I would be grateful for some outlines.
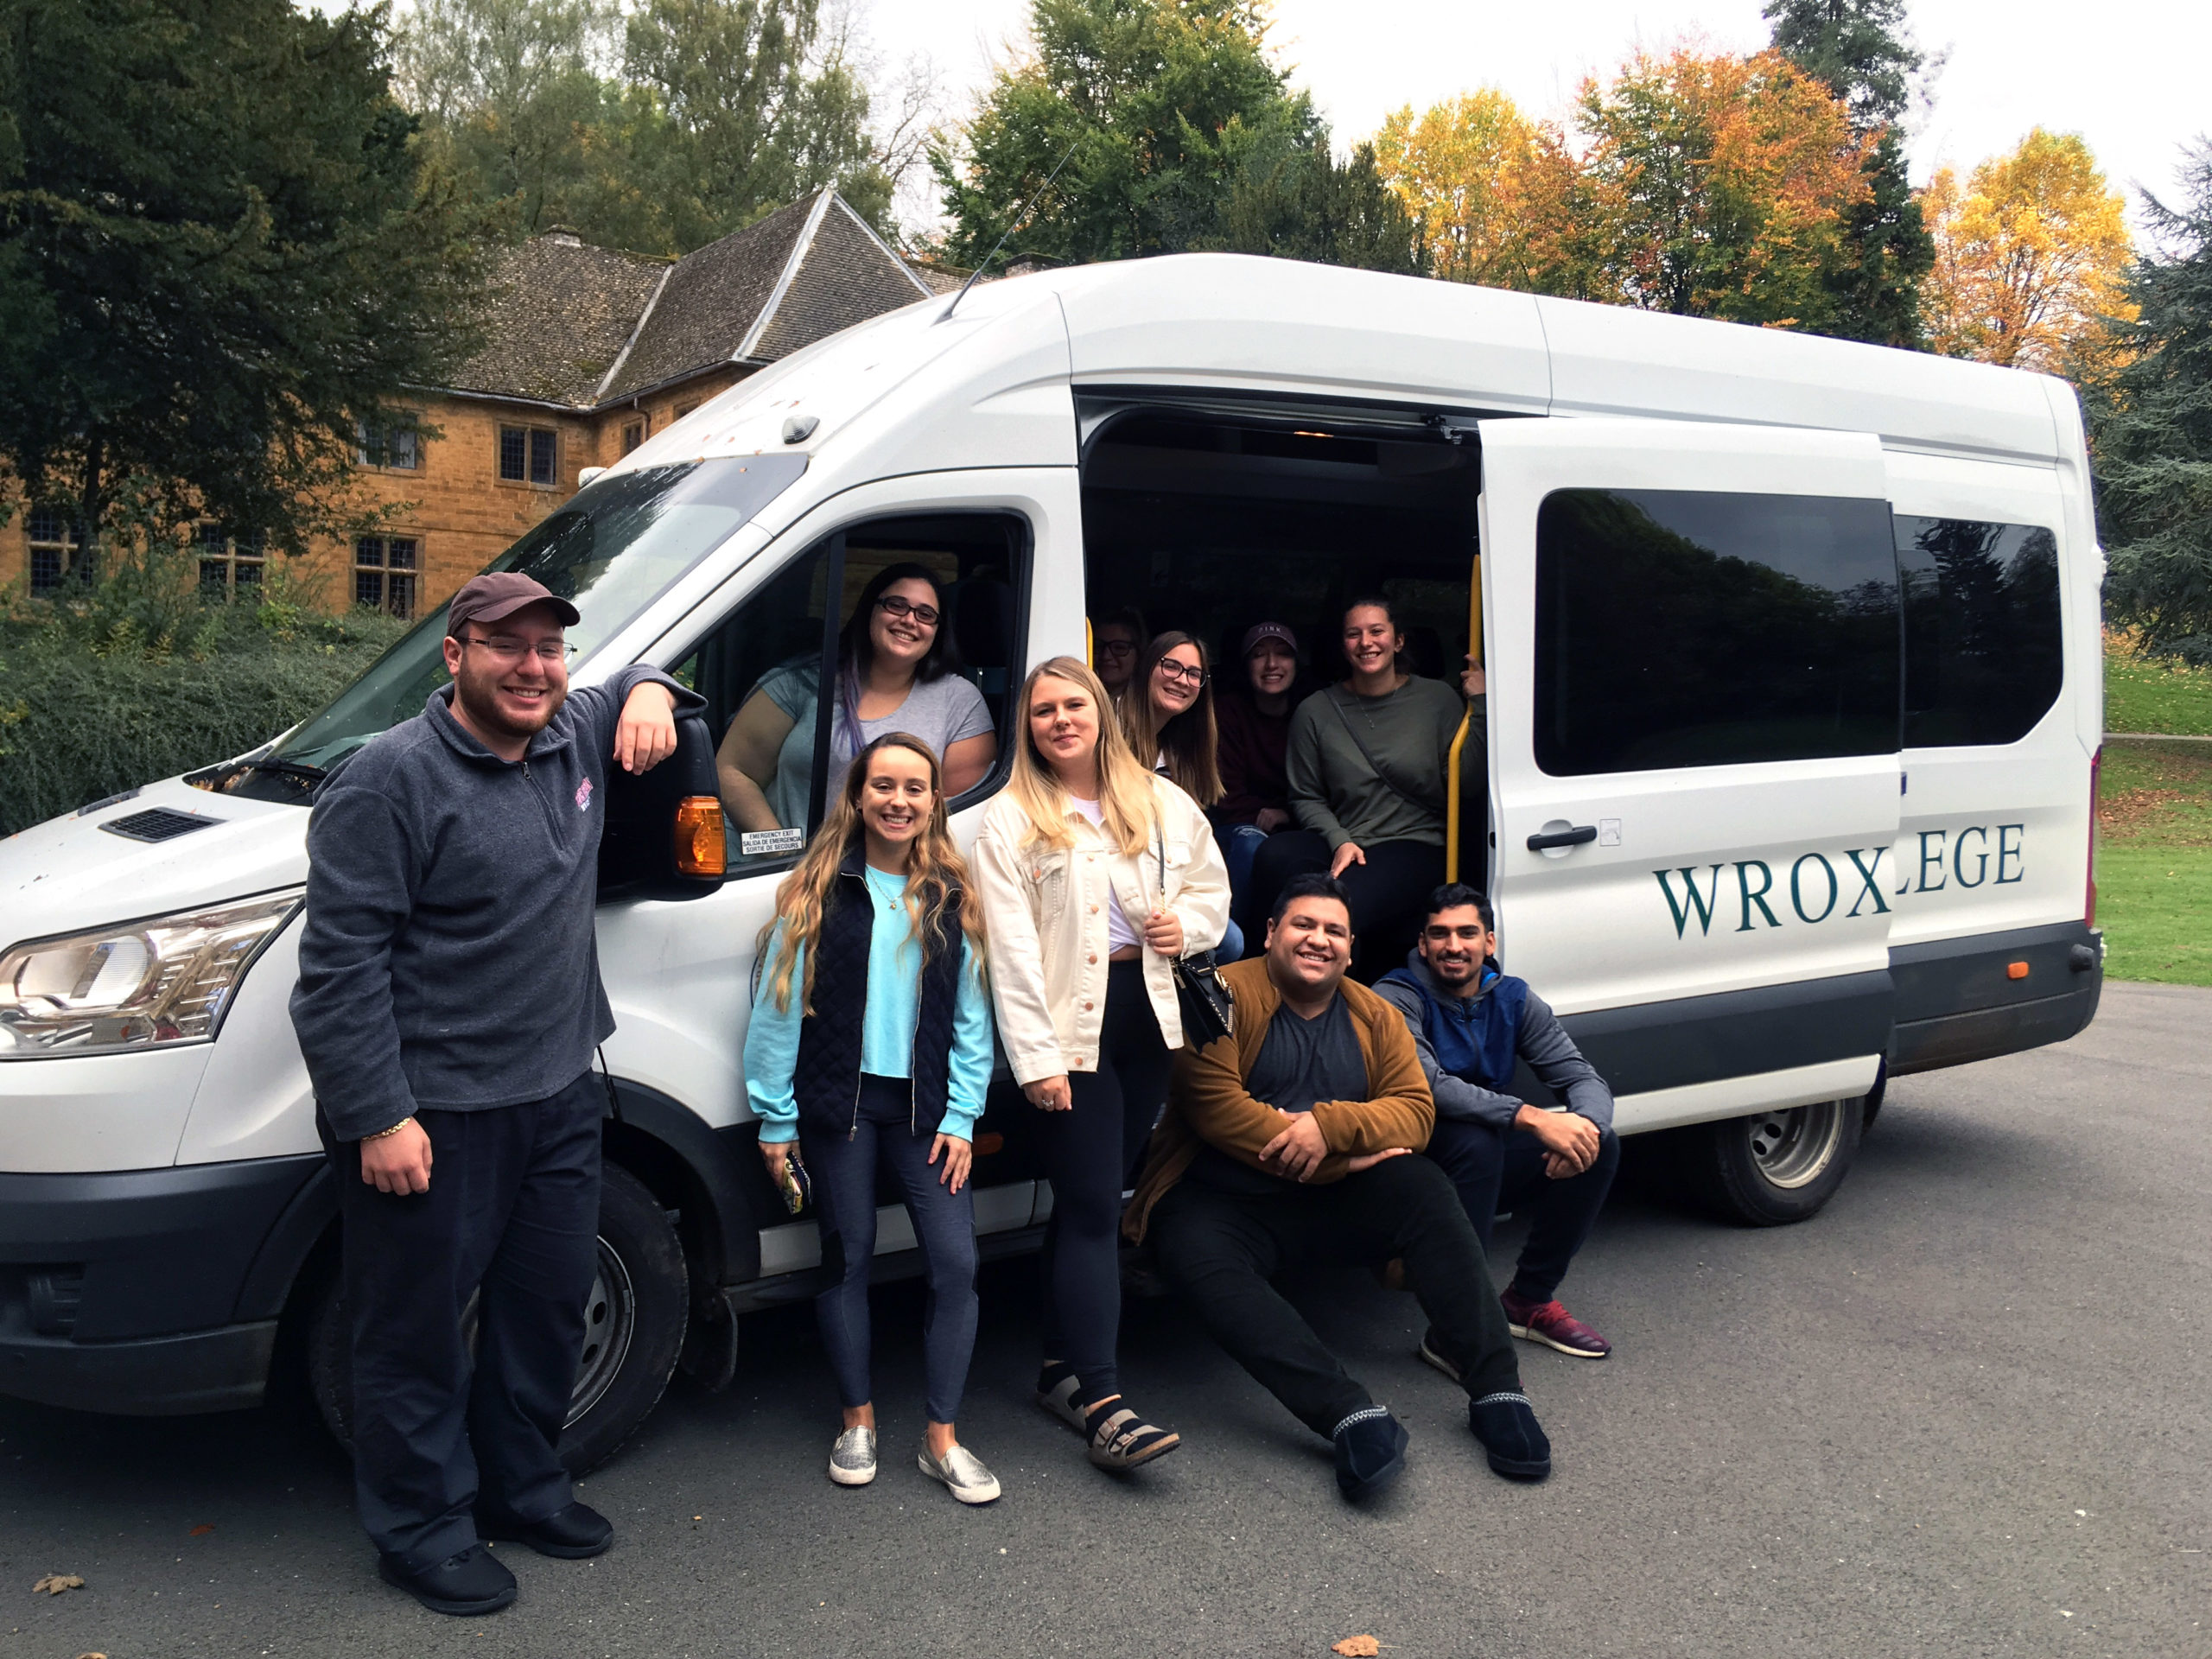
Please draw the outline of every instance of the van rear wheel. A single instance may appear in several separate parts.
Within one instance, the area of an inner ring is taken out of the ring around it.
[[[680,1243],[659,1203],[637,1177],[610,1163],[603,1174],[594,1280],[587,1300],[585,1338],[559,1452],[571,1471],[581,1474],[609,1457],[649,1415],[666,1387],[683,1345],[688,1319],[688,1273]],[[349,1331],[339,1273],[334,1270],[317,1291],[308,1320],[307,1363],[310,1391],[321,1418],[339,1443],[350,1447],[353,1398]],[[462,1315],[463,1338],[474,1350],[477,1309],[473,1297]]]
[[[1843,1183],[1856,1156],[1865,1120],[1864,1102],[1856,1097],[1762,1112],[1699,1127],[1687,1148],[1686,1170],[1707,1205],[1725,1218],[1757,1227],[1805,1221],[1822,1209]]]

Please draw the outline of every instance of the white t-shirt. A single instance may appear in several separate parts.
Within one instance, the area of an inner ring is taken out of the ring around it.
[[[1108,919],[1109,953],[1143,944],[1141,934],[1133,930],[1116,894],[1109,906]],[[1099,802],[1075,798],[1071,795],[1069,798],[1077,811],[1096,826],[1103,826],[1103,807]]]

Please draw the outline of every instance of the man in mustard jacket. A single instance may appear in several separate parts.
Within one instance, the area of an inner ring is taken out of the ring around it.
[[[1300,1259],[1402,1260],[1410,1282],[1470,1396],[1470,1425],[1500,1475],[1540,1480],[1550,1472],[1549,1444],[1520,1385],[1516,1361],[1482,1249],[1447,1177],[1428,1160],[1406,1155],[1425,1147],[1435,1119],[1432,1097],[1403,1017],[1366,988],[1345,980],[1353,942],[1345,894],[1335,880],[1317,874],[1293,878],[1278,898],[1262,955],[1224,970],[1236,1004],[1233,1034],[1177,1058],[1170,1096],[1124,1224],[1133,1240],[1152,1237],[1162,1274],[1193,1303],[1217,1342],[1303,1422],[1335,1443],[1339,1489],[1354,1500],[1378,1492],[1402,1471],[1407,1431],[1341,1364],[1270,1281]]]

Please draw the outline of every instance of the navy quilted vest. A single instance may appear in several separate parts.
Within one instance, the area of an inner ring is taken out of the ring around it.
[[[824,916],[817,945],[812,1013],[803,1020],[794,1071],[794,1091],[803,1128],[814,1133],[849,1134],[855,1120],[862,1046],[863,988],[870,984],[874,901],[867,888],[862,854],[857,849],[847,859],[825,899]],[[956,998],[963,952],[959,916],[964,895],[956,888],[942,918],[939,934],[923,965],[911,1068],[915,1132],[934,1135],[946,1109]]]

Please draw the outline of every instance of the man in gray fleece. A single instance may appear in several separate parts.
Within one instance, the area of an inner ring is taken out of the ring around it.
[[[1493,957],[1495,922],[1487,898],[1470,887],[1452,882],[1431,894],[1419,941],[1404,965],[1379,980],[1373,988],[1406,1018],[1434,1097],[1438,1119],[1425,1154],[1449,1173],[1487,1255],[1498,1207],[1533,1211],[1529,1231],[1503,1302],[1511,1334],[1579,1357],[1604,1358],[1610,1342],[1567,1313],[1554,1295],[1573,1255],[1586,1240],[1609,1190],[1619,1158],[1611,1094],[1546,1004],[1523,981],[1501,974]],[[1525,1103],[1510,1091],[1516,1066],[1524,1060],[1542,1084],[1567,1103],[1563,1110]],[[1452,1369],[1425,1339],[1421,1356],[1450,1374]]]
[[[593,1052],[614,1026],[597,970],[593,926],[608,760],[641,773],[675,750],[675,715],[702,702],[653,668],[627,668],[603,686],[569,692],[563,631],[579,613],[536,581],[512,571],[475,577],[450,602],[443,652],[454,683],[433,694],[423,713],[376,738],[321,788],[309,824],[306,918],[290,1012],[315,1094],[319,1127],[340,1181],[344,1300],[352,1321],[353,1433],[358,1507],[386,1580],[441,1613],[491,1613],[514,1599],[515,1580],[479,1540],[512,1538],[551,1556],[593,1556],[612,1541],[607,1521],[578,1502],[556,1452],[582,1347],[586,1300],[595,1268],[603,1089],[590,1072]],[[479,1296],[474,1363],[461,1325],[470,1297]]]

